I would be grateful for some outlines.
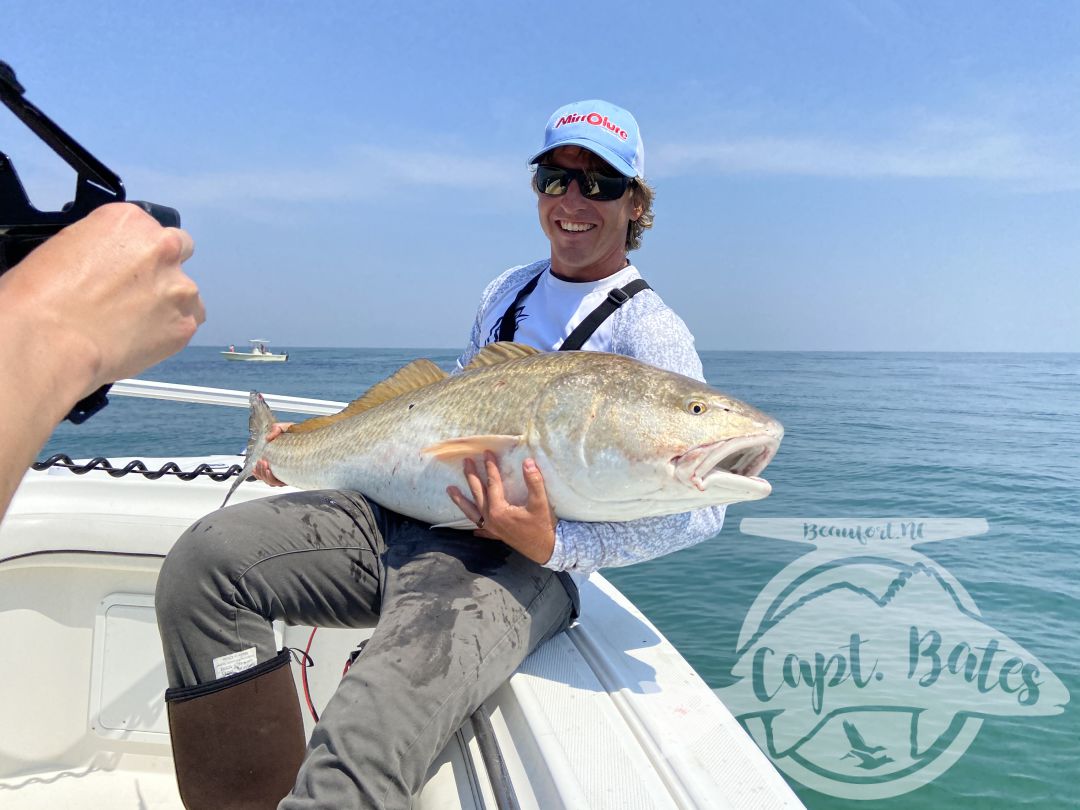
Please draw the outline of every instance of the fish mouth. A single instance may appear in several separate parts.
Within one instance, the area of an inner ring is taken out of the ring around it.
[[[781,439],[771,433],[724,440],[697,446],[672,459],[676,477],[682,482],[703,492],[710,486],[733,487],[746,490],[749,498],[765,498],[771,491],[771,484],[758,476],[776,455]]]

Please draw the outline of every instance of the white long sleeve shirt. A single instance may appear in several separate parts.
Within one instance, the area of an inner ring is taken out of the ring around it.
[[[487,344],[498,340],[500,322],[521,288],[539,273],[544,275],[514,315],[517,327],[514,340],[545,351],[557,351],[568,334],[604,300],[610,290],[641,277],[633,264],[613,275],[595,282],[567,282],[552,276],[548,259],[509,269],[488,285],[481,298],[468,347],[456,363],[460,371]],[[585,574],[603,567],[623,566],[651,559],[701,542],[721,532],[726,507],[720,506],[678,514],[621,522],[557,521],[554,551],[544,567]],[[621,354],[704,382],[702,365],[689,329],[653,290],[643,290],[614,312],[581,348]]]

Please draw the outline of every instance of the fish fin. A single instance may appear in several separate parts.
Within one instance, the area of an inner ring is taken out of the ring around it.
[[[540,350],[524,344],[503,341],[489,344],[483,347],[480,351],[463,369],[467,370],[482,367],[496,365],[540,353]]]
[[[522,442],[525,437],[518,435],[495,435],[476,435],[443,441],[425,447],[421,452],[426,455],[430,455],[440,461],[450,463],[462,461],[466,458],[478,458],[483,456],[485,450],[489,450],[499,456],[512,450]]]
[[[465,518],[432,525],[430,528],[435,529],[445,528],[459,530],[477,530],[477,523]]]
[[[447,378],[448,374],[431,361],[426,359],[419,359],[408,364],[383,381],[379,382],[337,414],[316,417],[293,425],[289,428],[289,433],[307,432],[325,427],[343,419],[351,417],[408,393],[415,391]]]
[[[260,393],[252,390],[249,397],[250,406],[249,423],[249,439],[245,453],[245,461],[242,469],[230,488],[223,502],[222,507],[226,505],[238,486],[250,476],[257,462],[265,451],[267,444],[266,436],[275,421],[275,417]]]

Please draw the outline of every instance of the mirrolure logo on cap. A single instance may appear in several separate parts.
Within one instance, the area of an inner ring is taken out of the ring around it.
[[[605,129],[624,141],[628,139],[629,135],[626,130],[609,120],[608,116],[602,115],[598,112],[591,112],[585,115],[571,113],[560,117],[553,127],[557,129],[567,124],[572,124],[582,122]]]

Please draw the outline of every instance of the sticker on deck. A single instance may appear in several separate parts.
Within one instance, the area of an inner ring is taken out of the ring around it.
[[[214,659],[213,664],[216,678],[220,679],[253,668],[257,663],[256,648],[252,647],[244,650]]]

